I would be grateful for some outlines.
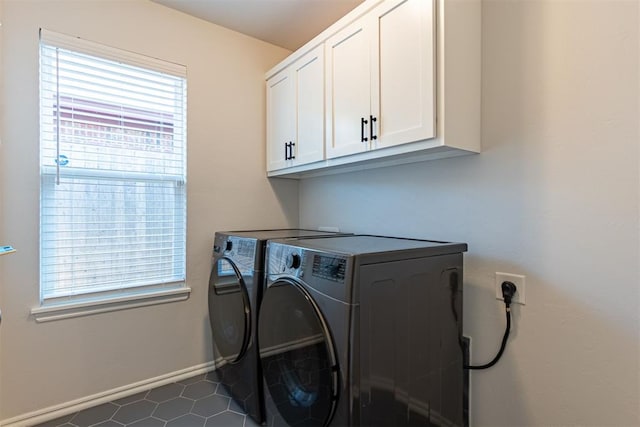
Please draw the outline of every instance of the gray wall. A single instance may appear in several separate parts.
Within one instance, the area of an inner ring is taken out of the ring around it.
[[[480,155],[305,180],[300,183],[300,217],[302,226],[335,225],[343,230],[467,242],[470,250],[465,256],[465,333],[473,338],[473,361],[480,364],[490,360],[498,349],[504,326],[503,306],[494,297],[494,272],[501,271],[527,275],[526,306],[514,307],[514,329],[503,360],[491,370],[472,373],[472,423],[476,426],[526,426],[561,425],[624,426],[639,425],[640,330],[639,325],[639,134],[638,1],[533,1],[487,0],[483,2],[482,133],[483,151]]]

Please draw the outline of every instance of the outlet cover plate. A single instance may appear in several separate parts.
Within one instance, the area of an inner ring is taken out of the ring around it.
[[[514,283],[516,287],[516,292],[512,300],[512,304],[515,303],[525,305],[525,297],[526,293],[525,282],[525,276],[516,274],[500,272],[495,272],[495,279],[496,299],[503,300],[502,291],[501,286],[504,281],[508,281]]]

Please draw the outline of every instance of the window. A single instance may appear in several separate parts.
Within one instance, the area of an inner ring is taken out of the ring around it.
[[[174,295],[185,289],[186,209],[186,69],[181,66],[47,31],[41,30],[40,57],[40,290],[42,307],[102,305],[101,312],[110,301],[136,300],[146,306],[149,295]],[[33,310],[37,319],[43,308]]]

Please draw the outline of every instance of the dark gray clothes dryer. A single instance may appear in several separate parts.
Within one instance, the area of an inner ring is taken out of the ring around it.
[[[268,230],[215,232],[213,252],[213,265],[209,281],[208,294],[209,317],[213,341],[214,358],[217,378],[236,402],[258,423],[263,423],[265,416],[262,377],[259,365],[256,330],[257,324],[257,314],[264,283],[264,256],[266,243],[269,239],[280,238],[315,237],[332,236],[336,233],[299,229],[278,229]]]
[[[371,236],[353,235],[321,239],[271,240],[267,246],[267,284],[260,309],[258,330],[261,362],[264,378],[268,426],[463,426],[462,292],[463,254],[467,249],[466,244]]]

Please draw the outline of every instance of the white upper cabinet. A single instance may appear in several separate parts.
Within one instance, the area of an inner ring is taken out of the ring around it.
[[[294,63],[293,68],[295,76],[296,96],[297,127],[294,165],[301,165],[324,160],[325,132],[324,118],[325,110],[324,87],[324,46],[320,46]]]
[[[324,160],[324,48],[320,46],[298,60],[294,64],[267,80],[267,171],[273,171]]]
[[[480,152],[481,0],[367,0],[267,73],[268,161],[268,175],[297,178],[435,159]],[[290,103],[284,107],[280,102]]]
[[[295,90],[291,74],[288,70],[284,70],[267,81],[267,171],[272,171],[282,169],[288,166],[289,154],[290,148],[295,138]]]
[[[326,121],[327,131],[327,157],[332,158],[364,151],[368,148],[368,121],[371,110],[371,59],[372,28],[367,25],[367,19],[361,19],[327,40],[325,44],[327,55],[326,91],[327,109]]]
[[[435,75],[434,2],[429,0],[395,0],[386,2],[372,12],[371,16],[376,34],[372,43],[372,62],[375,67],[372,74],[372,116],[377,120],[372,128],[373,132],[372,148],[381,148],[435,137]]]
[[[435,79],[434,2],[429,0],[387,0],[349,26],[326,41],[327,59],[327,159],[361,152],[435,137]]]

